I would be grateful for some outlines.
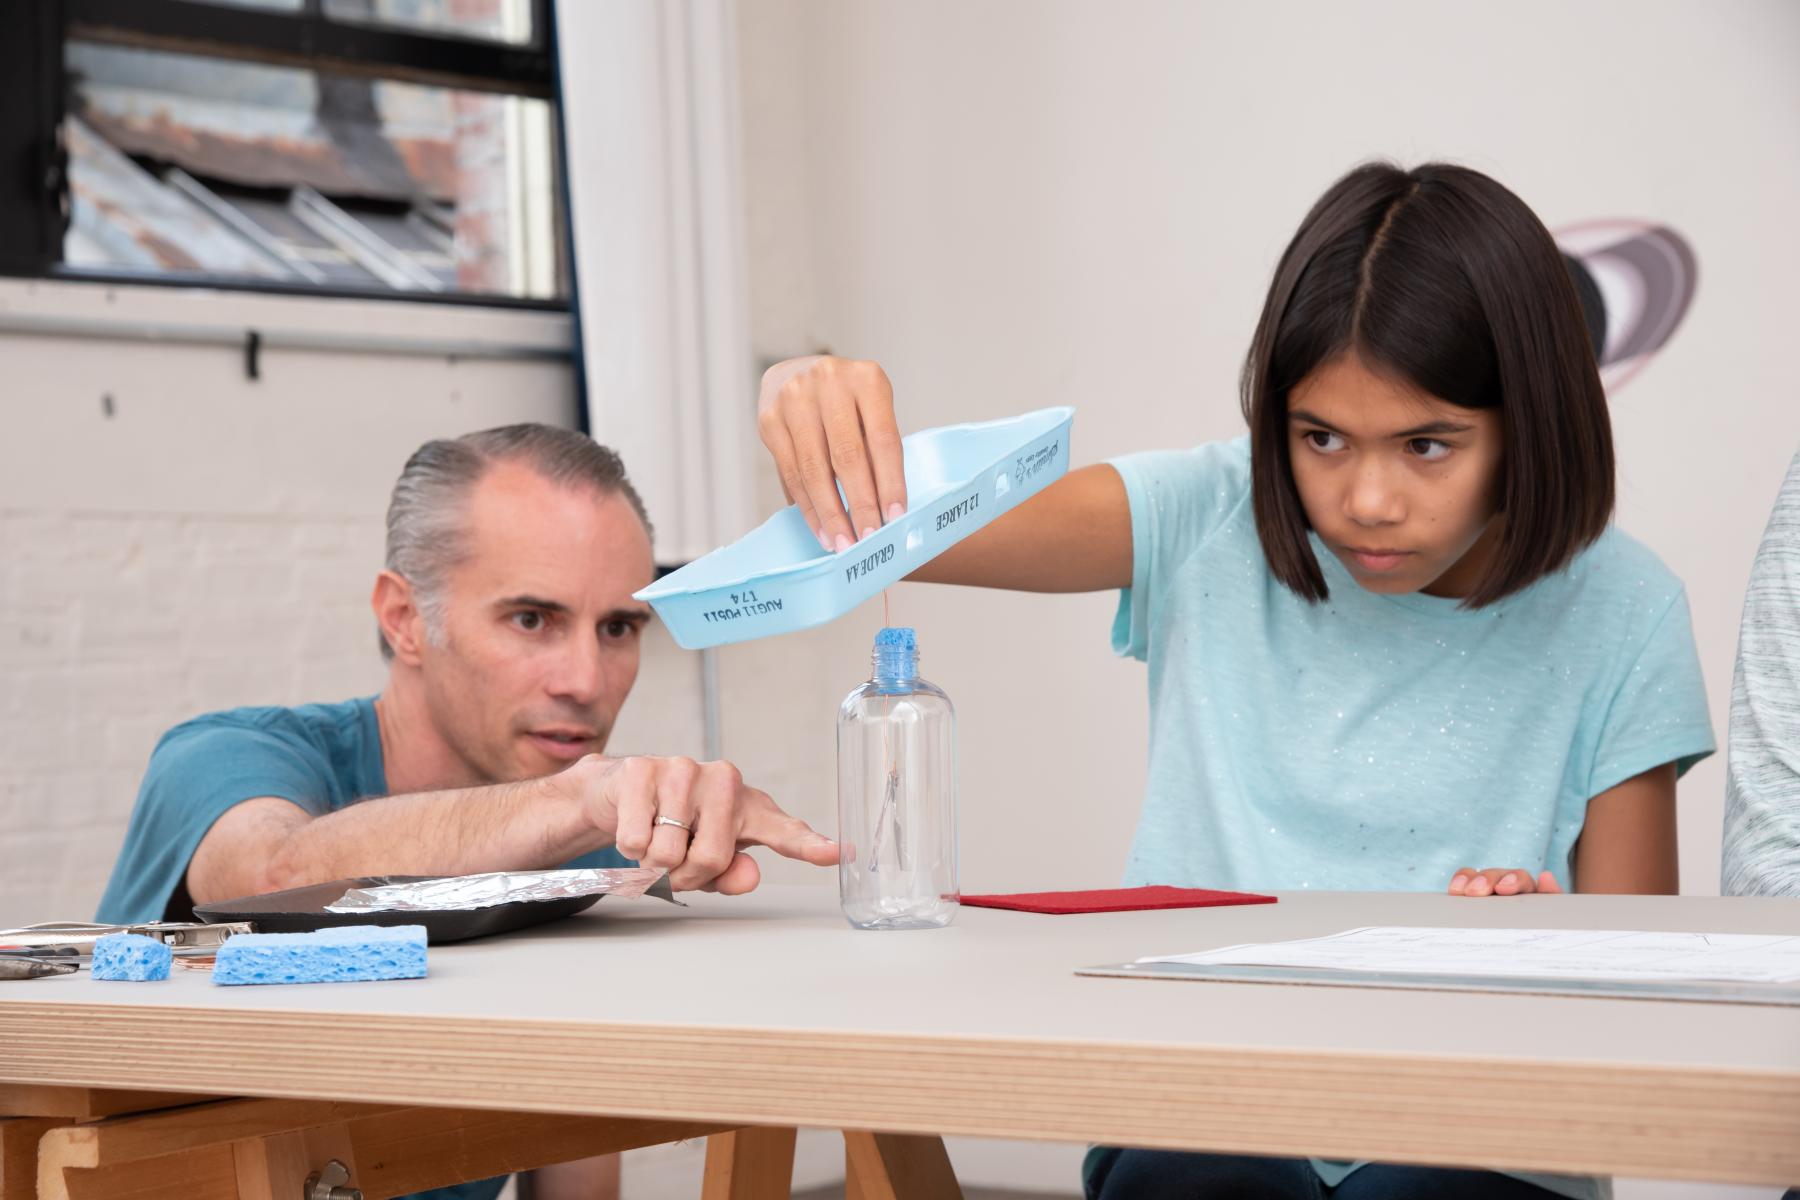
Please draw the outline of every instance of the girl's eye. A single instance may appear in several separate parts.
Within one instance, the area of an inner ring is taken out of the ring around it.
[[[604,631],[607,637],[615,639],[622,639],[631,635],[635,629],[630,621],[612,621],[605,624]]]
[[[1437,461],[1448,455],[1451,449],[1446,443],[1427,438],[1413,438],[1408,443],[1408,449],[1417,456],[1427,461]]]
[[[1339,435],[1322,430],[1309,430],[1304,435],[1305,440],[1316,450],[1327,453],[1334,452],[1343,448],[1343,441]]]
[[[540,631],[544,626],[545,622],[543,614],[535,611],[528,610],[513,614],[511,620],[515,627],[524,632],[530,633]]]

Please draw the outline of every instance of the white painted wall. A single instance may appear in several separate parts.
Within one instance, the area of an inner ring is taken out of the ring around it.
[[[1800,7],[1778,0],[1709,5],[1656,0],[1447,5],[1428,0],[1206,4],[1175,0],[756,0],[741,7],[754,343],[765,358],[826,347],[887,365],[905,429],[1074,402],[1076,462],[1237,434],[1235,380],[1276,256],[1312,200],[1342,171],[1367,156],[1448,157],[1496,174],[1553,226],[1598,217],[1639,216],[1672,224],[1693,242],[1700,260],[1700,295],[1672,345],[1615,399],[1622,526],[1650,543],[1687,583],[1717,731],[1723,736],[1738,614],[1751,557],[1800,427],[1789,349],[1800,256]],[[1103,884],[1117,880],[1139,805],[1146,745],[1143,669],[1107,653],[1110,597],[1036,598],[903,586],[893,594],[895,620],[920,627],[924,668],[959,704],[963,885],[973,891]],[[724,652],[725,748],[786,801],[822,818],[829,812],[831,707],[859,676],[879,611],[865,610],[832,628]],[[1684,891],[1716,893],[1723,762],[1716,757],[1689,774],[1680,792]],[[966,1143],[953,1147],[965,1179],[1070,1189],[1076,1152]],[[1710,1187],[1656,1196],[1728,1194]]]

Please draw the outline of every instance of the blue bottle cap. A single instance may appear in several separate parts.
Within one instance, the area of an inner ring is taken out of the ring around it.
[[[914,628],[907,627],[885,627],[878,632],[874,641],[873,658],[875,678],[885,684],[909,686],[917,677],[917,646]]]
[[[915,652],[917,648],[915,630],[911,627],[883,627],[875,636],[874,646],[878,651],[883,650]]]

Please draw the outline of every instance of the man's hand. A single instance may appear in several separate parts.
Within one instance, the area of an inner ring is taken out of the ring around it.
[[[1558,894],[1562,891],[1551,871],[1540,872],[1534,880],[1530,872],[1522,869],[1493,868],[1481,870],[1465,867],[1456,872],[1448,887],[1449,894],[1474,897],[1494,895],[1505,896],[1535,893]]]
[[[688,758],[610,757],[590,754],[547,782],[578,807],[595,829],[612,832],[616,849],[646,866],[668,869],[673,887],[679,890],[710,890],[733,896],[754,890],[760,880],[760,870],[743,848],[763,845],[784,856],[822,867],[838,863],[839,845],[779,808],[766,793],[745,784],[737,768],[726,762],[700,763]],[[660,817],[680,824],[658,823]]]

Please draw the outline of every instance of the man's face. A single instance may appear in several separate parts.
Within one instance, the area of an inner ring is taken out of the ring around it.
[[[652,546],[644,526],[624,496],[554,484],[522,464],[502,463],[490,469],[472,490],[464,516],[465,558],[449,573],[439,638],[422,646],[420,668],[428,710],[437,733],[468,769],[471,783],[503,782],[549,775],[586,754],[601,751],[638,672],[641,632],[651,613],[631,595],[654,580]]]
[[[1312,528],[1366,590],[1385,593],[1424,592],[1445,596],[1465,596],[1484,571],[1499,530],[1495,522],[1504,433],[1499,411],[1462,408],[1374,372],[1348,353],[1315,369],[1289,395],[1289,453],[1296,487]]]

